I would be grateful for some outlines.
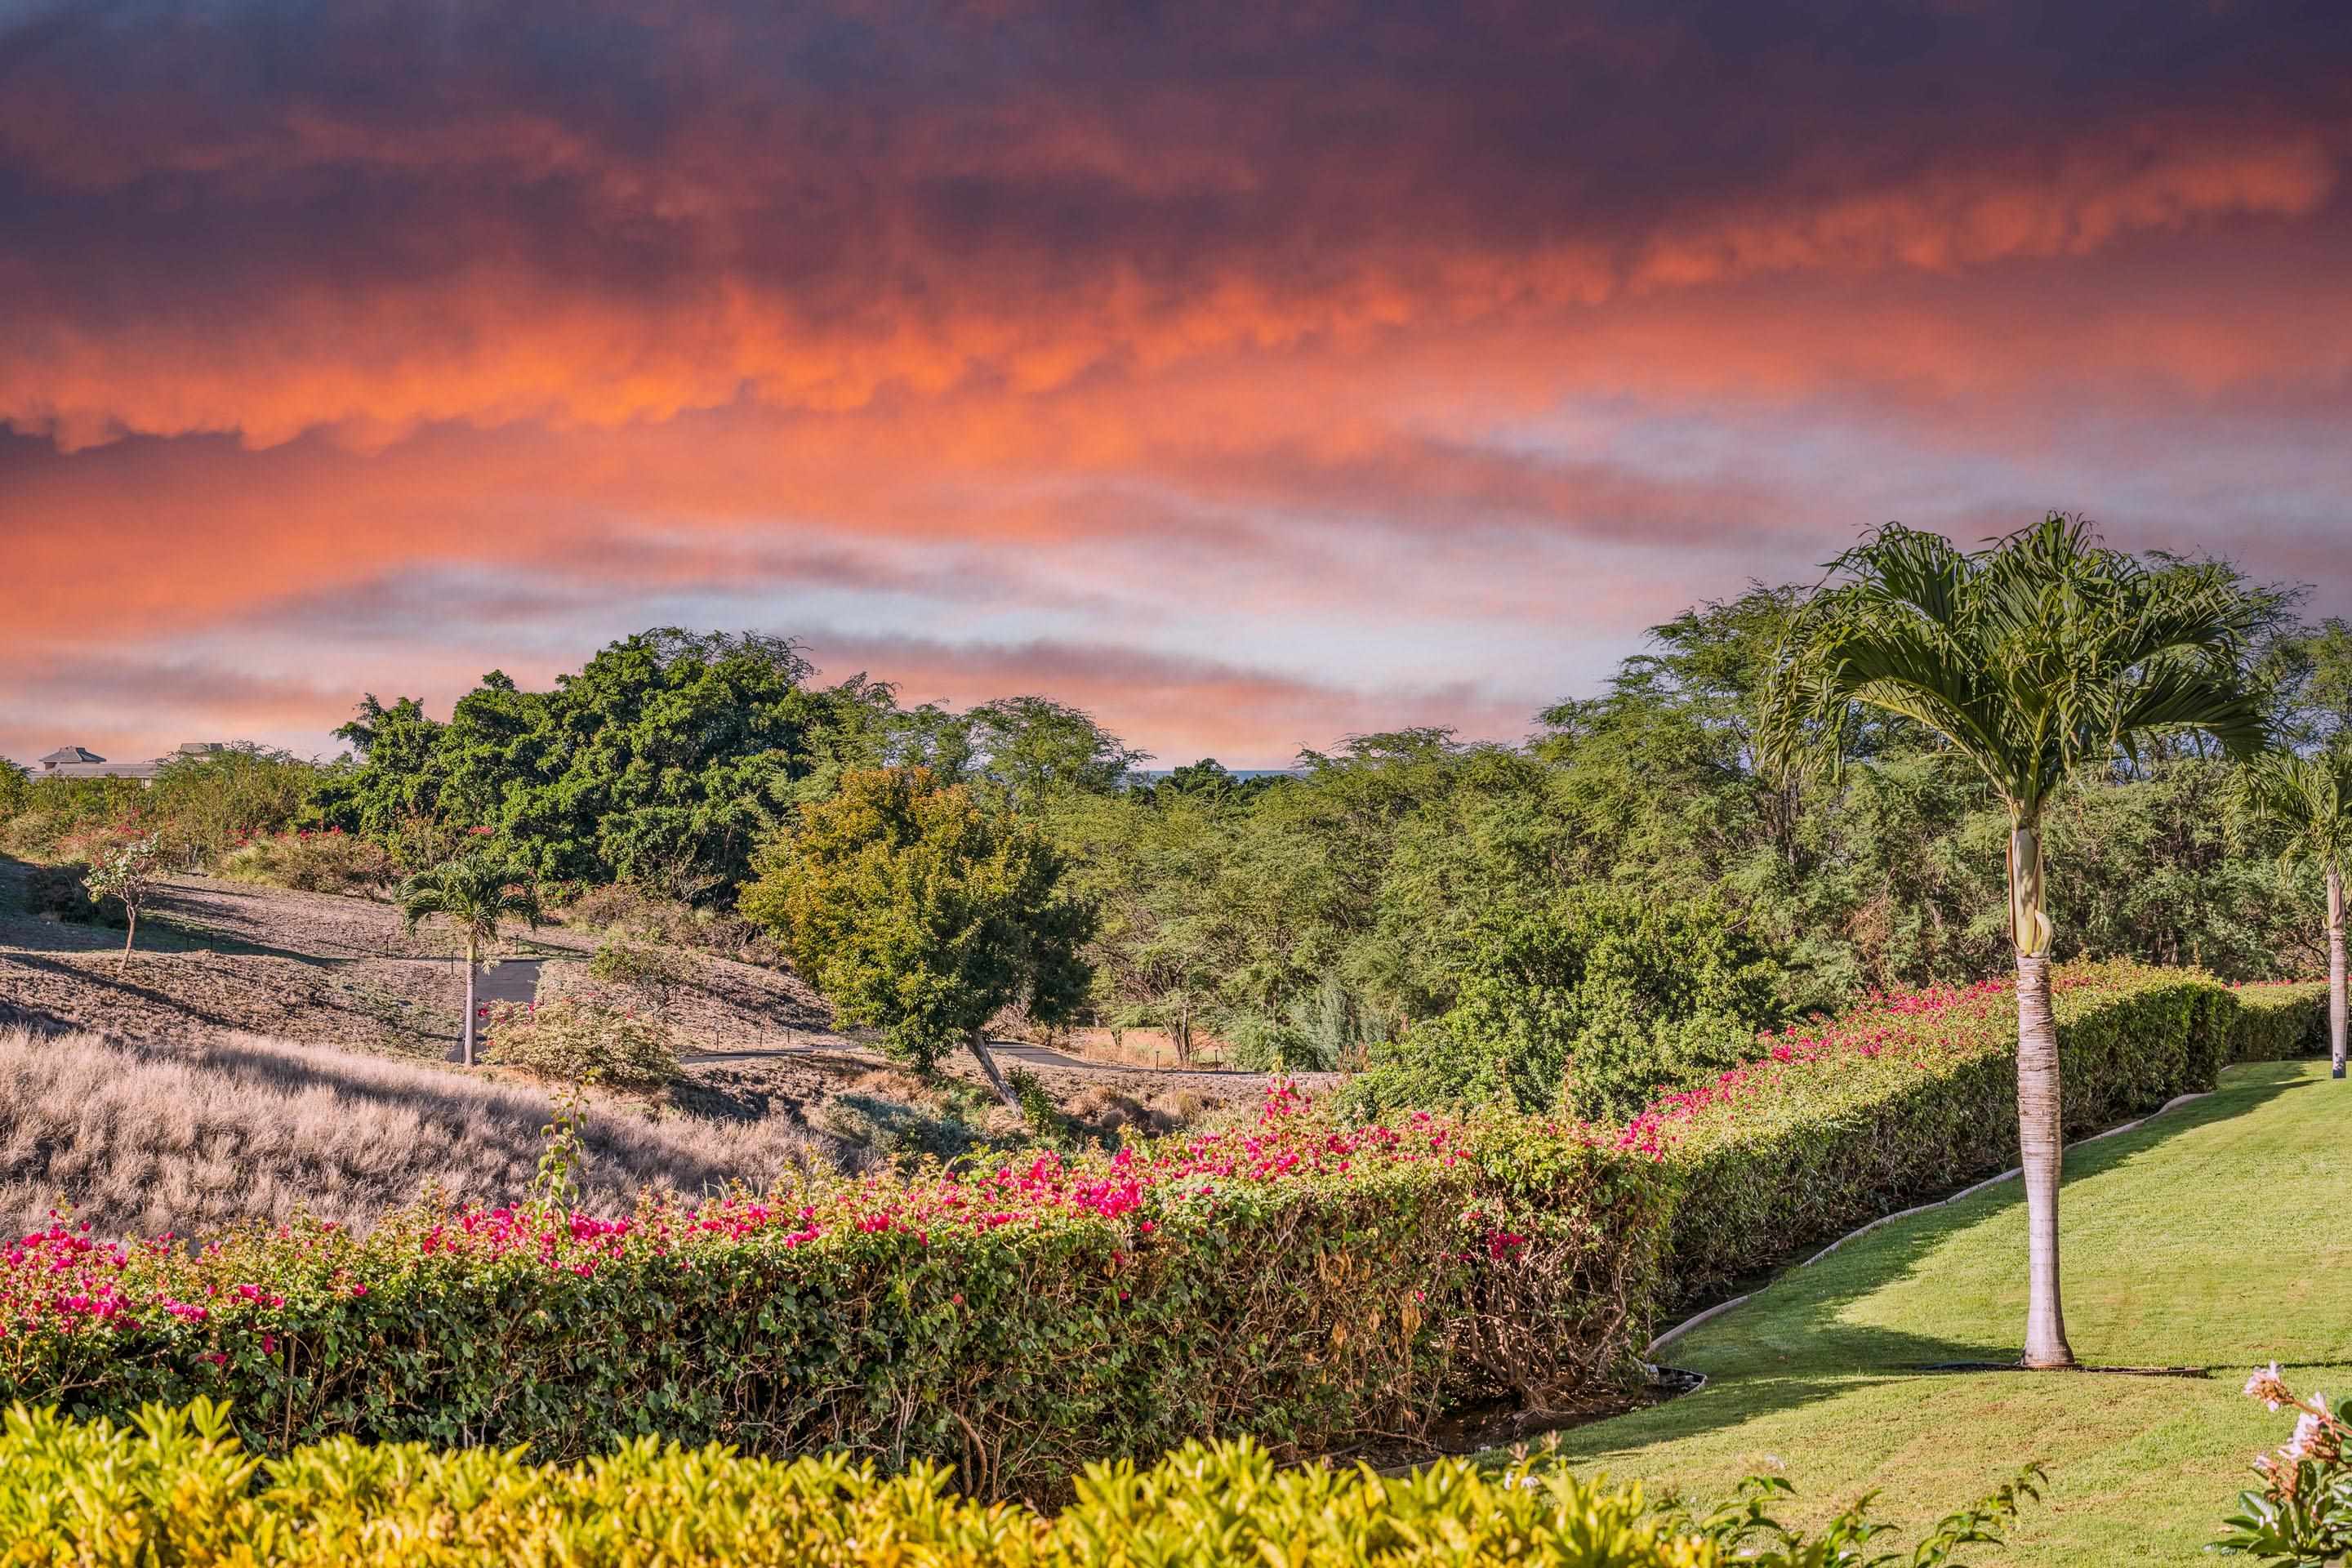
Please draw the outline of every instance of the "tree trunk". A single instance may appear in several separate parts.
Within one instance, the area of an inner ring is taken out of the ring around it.
[[[469,932],[466,943],[466,994],[461,1057],[462,1065],[469,1068],[476,1065],[476,1030],[477,1003],[476,998],[477,949],[475,937]]]
[[[989,1046],[984,1030],[975,1029],[971,1032],[967,1040],[968,1047],[989,1085],[1007,1106],[1015,1110],[1022,1109],[1020,1098],[1013,1089],[998,1068]]]
[[[2021,1160],[2027,1203],[2029,1232],[2029,1309],[2023,1362],[2030,1368],[2070,1367],[2075,1362],[2064,1331],[2060,1285],[2059,1197],[2063,1162],[2060,1067],[2046,955],[2019,954],[2016,958],[2019,1025],[2018,1083]]]
[[[126,904],[128,921],[125,945],[118,963],[118,977],[127,975],[127,969],[134,941],[138,915],[136,907]]]
[[[2341,868],[2331,864],[2327,879],[2330,1001],[2329,1005],[2332,1077],[2343,1079],[2347,1070],[2347,954],[2344,919],[2344,887]]]
[[[2032,826],[2021,825],[2012,831],[2009,857],[2013,943],[2015,947],[2019,1033],[2017,1074],[2020,1147],[2029,1227],[2029,1300],[2023,1365],[2037,1369],[2072,1366],[2075,1362],[2064,1331],[2060,1284],[2059,1199],[2063,1163],[2062,1083],[2049,972],[2052,927],[2042,909],[2043,872],[2040,836]]]

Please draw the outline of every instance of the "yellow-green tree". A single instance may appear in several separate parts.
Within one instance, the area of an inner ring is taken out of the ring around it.
[[[989,1084],[1008,1105],[1019,1103],[989,1049],[985,1025],[1002,1008],[1019,1002],[1049,1024],[1068,1016],[1087,993],[1088,973],[1078,952],[1091,931],[1091,911],[1062,887],[1063,860],[1031,826],[982,806],[966,786],[941,787],[928,769],[919,767],[848,773],[836,796],[802,808],[796,826],[767,846],[740,903],[743,914],[774,931],[796,967],[848,1023],[879,1027],[890,1053],[925,1071],[958,1043],[970,1049]]]

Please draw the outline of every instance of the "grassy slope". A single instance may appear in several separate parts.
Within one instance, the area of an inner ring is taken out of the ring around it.
[[[2068,1155],[2063,1284],[2072,1343],[2085,1363],[2209,1367],[2210,1381],[2007,1373],[1920,1374],[1909,1369],[1944,1360],[2011,1360],[2023,1324],[2025,1217],[2017,1183],[1883,1228],[1774,1286],[1669,1347],[1664,1359],[1712,1378],[1698,1394],[1567,1434],[1563,1453],[1583,1469],[1661,1479],[1703,1499],[1723,1493],[1745,1473],[1780,1468],[1801,1490],[1786,1517],[1814,1519],[1866,1489],[1882,1489],[1881,1516],[1916,1530],[2037,1458],[2052,1474],[2044,1503],[2029,1509],[2007,1561],[2055,1565],[2212,1562],[2199,1551],[2247,1478],[2251,1457],[2285,1438],[2287,1425],[2239,1394],[2248,1367],[2275,1358],[2293,1369],[2292,1384],[2339,1393],[2352,1385],[2352,1190],[2345,1127],[2352,1112],[2352,1083],[2330,1084],[2324,1064],[2276,1063],[2230,1069],[2219,1094]]]

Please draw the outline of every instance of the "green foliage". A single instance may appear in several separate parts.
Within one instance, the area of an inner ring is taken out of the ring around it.
[[[426,717],[418,700],[404,697],[386,707],[373,692],[362,696],[354,717],[332,733],[351,746],[359,758],[333,768],[317,784],[300,816],[299,825],[315,828],[337,827],[385,842],[407,822],[441,819],[448,763],[442,751],[446,727]]]
[[[678,1077],[677,1051],[671,1032],[657,1017],[589,999],[561,996],[526,1005],[506,1002],[494,1005],[484,1028],[488,1060],[556,1084],[576,1084],[592,1080],[622,1089],[654,1090]]]
[[[2234,1062],[2285,1060],[2327,1053],[2328,991],[2324,981],[2242,987],[2234,990],[2236,1007],[2231,1017],[2229,1059]]]
[[[1851,752],[1843,742],[1860,709],[1875,709],[1934,734],[1979,773],[2019,823],[2038,823],[2043,805],[2079,768],[2111,765],[2152,736],[2203,729],[2237,755],[2257,751],[2269,738],[2262,698],[2244,670],[2254,634],[2275,605],[2223,565],[2161,561],[2153,566],[2099,545],[2087,522],[2054,514],[1975,553],[1962,552],[1941,536],[1890,523],[1838,560],[1839,583],[1810,598],[1791,619],[1763,705],[1765,752],[1784,766],[1840,767]]]
[[[200,1398],[183,1407],[148,1406],[128,1425],[69,1422],[47,1410],[9,1409],[0,1436],[0,1461],[15,1482],[0,1498],[10,1564],[168,1563],[184,1568],[464,1568],[488,1562],[560,1562],[579,1568],[1122,1568],[1147,1563],[1201,1568],[1435,1568],[1502,1562],[1527,1568],[1864,1568],[1902,1562],[1934,1568],[1967,1542],[1995,1542],[2034,1475],[1944,1523],[1914,1556],[1862,1555],[1881,1531],[1856,1504],[1816,1539],[1781,1529],[1750,1501],[1788,1489],[1769,1482],[1702,1520],[1654,1504],[1640,1487],[1582,1480],[1541,1460],[1492,1471],[1450,1458],[1393,1479],[1363,1468],[1286,1467],[1247,1439],[1187,1445],[1144,1469],[1126,1462],[1089,1466],[1057,1515],[976,1501],[950,1491],[947,1473],[927,1465],[892,1478],[845,1455],[777,1461],[639,1439],[575,1467],[534,1461],[520,1451],[365,1446],[343,1437],[261,1461],[238,1445],[222,1406]]]
[[[320,781],[322,770],[287,752],[248,743],[238,743],[210,752],[174,754],[159,771],[142,804],[142,816],[158,826],[174,856],[205,866],[217,865],[238,843],[287,829]]]
[[[384,839],[416,816],[493,827],[546,879],[640,882],[672,896],[700,901],[723,900],[748,873],[751,853],[818,763],[817,732],[859,710],[872,694],[862,687],[825,692],[807,689],[811,666],[790,641],[754,635],[694,634],[666,627],[615,641],[548,693],[524,692],[499,671],[458,701],[447,724],[435,723],[408,698],[387,708],[371,696],[340,734],[362,752],[362,762],[324,786],[311,804],[313,820]]]
[[[400,891],[399,900],[404,922],[411,929],[429,919],[439,918],[465,942],[468,955],[498,939],[504,921],[520,918],[536,929],[543,915],[538,895],[527,868],[516,863],[497,848],[484,847],[409,878]]]
[[[1784,1019],[1786,976],[1719,901],[1672,902],[1604,889],[1580,889],[1536,910],[1503,912],[1482,920],[1454,1006],[1440,1018],[1374,1050],[1371,1068],[1351,1087],[1360,1101],[1377,1110],[1502,1103],[1525,1111],[1559,1110],[1593,1119],[1630,1115],[1660,1091],[1681,1087],[1756,1056],[1758,1032]]]
[[[123,910],[128,932],[122,958],[127,964],[139,918],[151,900],[163,870],[164,853],[160,835],[149,834],[121,837],[97,850],[82,879],[89,903],[100,908],[119,907]]]
[[[28,769],[7,759],[0,757],[0,829],[5,829],[8,824],[29,808],[33,801],[33,786]]]
[[[146,806],[146,787],[140,780],[117,778],[31,779],[26,802],[13,816],[0,821],[0,847],[14,855],[37,859],[85,858],[91,839],[111,836],[118,828],[139,822]]]
[[[971,767],[978,782],[1018,809],[1031,810],[1064,794],[1103,795],[1119,790],[1134,763],[1149,760],[1149,753],[1130,749],[1082,711],[1043,697],[1024,696],[979,703],[960,720],[967,736]]]
[[[775,931],[802,974],[833,1003],[846,1022],[879,1027],[893,1056],[927,1070],[943,1051],[975,1038],[997,1012],[1017,1004],[1045,1024],[1067,1017],[1085,996],[1089,978],[1078,951],[1089,933],[1090,912],[1060,887],[1063,860],[1034,828],[983,809],[966,786],[940,787],[927,768],[849,773],[834,799],[803,807],[796,829],[772,841],[740,903],[743,913]]]

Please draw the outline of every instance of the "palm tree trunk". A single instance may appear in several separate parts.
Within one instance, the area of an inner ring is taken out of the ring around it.
[[[1015,1110],[1021,1109],[1021,1101],[998,1068],[989,1046],[984,1030],[973,1029],[967,1037],[967,1045],[990,1087],[1007,1106]]]
[[[2344,883],[2340,867],[2331,864],[2327,876],[2331,1065],[2333,1078],[2345,1079],[2347,1068],[2347,953],[2344,918]]]
[[[2061,1299],[2058,1201],[2063,1165],[2062,1083],[2049,972],[2052,925],[2043,910],[2043,863],[2038,826],[2022,821],[2013,827],[2008,857],[2019,1026],[2017,1069],[2020,1150],[2029,1223],[2029,1306],[2023,1363],[2030,1368],[2069,1367],[2074,1359],[2065,1335]]]
[[[2060,1068],[2047,955],[2019,952],[2016,959],[2019,1027],[2018,1092],[2021,1162],[2027,1203],[2029,1232],[2029,1307],[2023,1363],[2030,1368],[2054,1368],[2074,1365],[2074,1358],[2065,1334],[2060,1289],[2059,1193],[2063,1163]]]
[[[476,1005],[477,947],[475,936],[468,931],[466,945],[466,994],[461,1057],[463,1066],[470,1068],[476,1064]]]

